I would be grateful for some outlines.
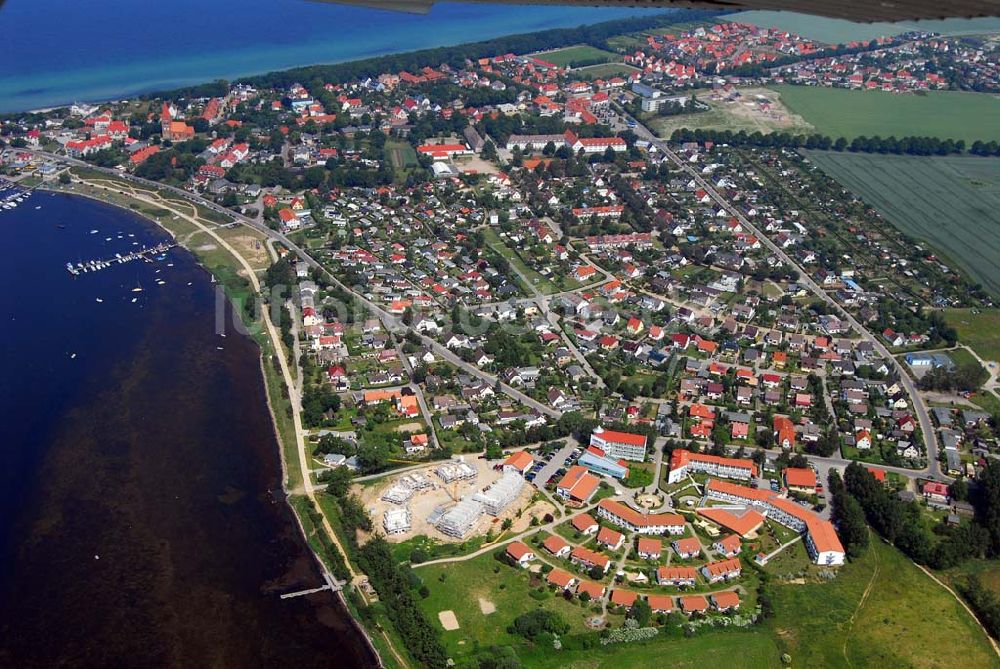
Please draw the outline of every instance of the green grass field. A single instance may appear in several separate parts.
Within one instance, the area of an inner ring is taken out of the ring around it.
[[[971,157],[920,157],[809,151],[807,155],[813,163],[857,194],[906,234],[925,241],[949,264],[962,270],[994,295],[1000,296],[1000,217],[1000,159]]]
[[[735,663],[738,667],[779,667],[781,652],[790,654],[793,666],[954,667],[954,654],[942,651],[942,642],[952,649],[961,649],[963,666],[1000,667],[984,632],[956,600],[894,548],[875,540],[863,557],[841,569],[834,580],[774,585],[774,617],[752,630],[700,629],[693,638],[683,638],[677,628],[665,628],[654,641],[584,651],[533,647],[505,630],[518,614],[538,606],[558,611],[572,627],[569,637],[586,632],[585,622],[590,610],[552,595],[539,600],[529,596],[529,574],[494,561],[491,554],[464,562],[418,568],[416,572],[431,591],[420,603],[433,625],[439,626],[438,612],[452,610],[461,628],[441,634],[450,656],[458,660],[494,645],[512,645],[525,667],[549,669],[572,667],[587,669],[658,666],[667,657],[671,666],[701,667]],[[494,603],[497,611],[483,615],[479,599]],[[991,587],[1000,587],[1000,574],[984,575]],[[992,563],[984,563],[986,573]]]
[[[950,19],[939,21],[904,22],[896,23],[875,23],[867,24],[789,12],[765,11],[748,11],[734,14],[723,18],[733,21],[748,23],[762,27],[774,27],[796,33],[803,37],[830,44],[837,44],[860,40],[869,40],[882,36],[898,35],[912,30],[931,31],[946,34],[971,34],[1000,31],[1000,19],[991,18],[981,19]]]
[[[554,652],[550,649],[529,649],[518,651],[524,666],[533,669],[609,669],[661,667],[688,669],[728,666],[749,669],[781,667],[780,656],[774,641],[768,634],[757,631],[713,630],[702,632],[692,638],[684,638],[675,632],[661,636],[652,642],[601,647],[595,650],[579,650]]]
[[[560,67],[568,66],[574,62],[603,60],[605,63],[622,59],[619,55],[588,45],[578,45],[538,54],[538,58]]]
[[[407,170],[419,167],[419,164],[415,150],[409,143],[395,140],[386,140],[385,151],[398,178],[404,177]]]
[[[849,140],[859,136],[929,136],[944,139],[964,140],[969,144],[976,140],[1000,139],[1000,98],[987,94],[950,91],[932,91],[925,94],[895,94],[878,91],[866,91],[814,86],[779,85],[773,88],[781,94],[781,101],[790,111],[800,116],[820,133],[836,138],[844,137]]]
[[[955,656],[943,648],[961,649],[963,666],[995,667],[1000,665],[985,633],[976,622],[946,590],[937,585],[898,551],[874,538],[865,556],[841,570],[837,578],[829,583],[777,586],[774,600],[775,617],[769,622],[781,651],[791,654],[792,666],[955,667]]]
[[[484,240],[513,266],[517,268],[521,273],[534,283],[535,287],[544,294],[549,294],[557,292],[557,287],[549,280],[527,265],[518,253],[504,242],[497,234],[493,228],[485,228],[484,233]],[[527,294],[531,294],[529,286],[522,286]],[[518,283],[523,283],[517,274],[513,273]]]
[[[960,341],[973,349],[985,360],[1000,361],[1000,309],[948,309],[943,312],[946,322],[957,331]]]
[[[589,80],[627,75],[637,71],[637,68],[623,63],[606,63],[603,64],[585,67],[578,70],[578,74]]]

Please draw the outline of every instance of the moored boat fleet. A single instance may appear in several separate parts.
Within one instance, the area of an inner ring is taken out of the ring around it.
[[[0,208],[5,209],[13,209],[24,202],[30,196],[31,191],[23,189],[8,181],[0,180]]]
[[[161,243],[151,247],[144,247],[138,250],[127,253],[116,253],[112,258],[90,260],[76,263],[66,262],[66,268],[69,273],[75,276],[86,273],[95,272],[117,265],[139,260],[151,263],[155,260],[150,256],[160,256],[177,244]]]

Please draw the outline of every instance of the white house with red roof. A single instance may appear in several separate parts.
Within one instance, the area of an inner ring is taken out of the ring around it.
[[[597,427],[591,435],[590,445],[599,448],[610,458],[637,461],[644,461],[646,453],[646,437],[642,435],[608,430],[602,427]]]

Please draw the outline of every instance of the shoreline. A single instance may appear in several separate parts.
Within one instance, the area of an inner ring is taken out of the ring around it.
[[[269,389],[264,350],[252,334],[246,334],[256,344],[259,370],[272,430],[278,446],[277,456],[282,476],[282,488],[286,508],[295,522],[301,538],[319,570],[319,576],[329,584],[330,578],[329,570],[323,558],[310,542],[304,521],[291,503],[293,492],[289,486],[289,464],[285,455],[285,443],[279,428],[274,402]],[[168,235],[191,256],[194,262],[222,285],[222,279],[209,269],[194,249],[190,248],[167,226],[137,209],[133,209],[96,195],[63,188],[53,188],[44,182],[34,188],[46,192],[82,197],[127,211],[153,224]],[[371,633],[359,620],[352,610],[342,589],[331,589],[331,594],[342,609],[354,630],[359,632],[367,650],[374,658],[378,667],[387,667],[371,637]],[[226,297],[227,304],[234,314],[238,314],[245,327],[249,328],[254,324],[243,321],[244,314]],[[121,197],[142,201],[125,193],[118,193]],[[349,560],[345,553],[344,560]]]
[[[303,54],[300,61],[272,67],[262,64],[234,63],[231,71],[215,74],[181,74],[173,81],[129,88],[127,83],[117,86],[113,84],[100,86],[106,89],[114,87],[115,91],[89,95],[85,93],[76,95],[70,94],[56,102],[27,103],[29,107],[0,111],[0,117],[9,115],[43,113],[67,107],[76,103],[97,105],[139,98],[160,96],[177,90],[206,85],[223,79],[230,83],[261,78],[276,74],[321,67],[335,66],[458,47],[467,45],[564,30],[587,28],[615,21],[633,21],[665,16],[685,9],[666,7],[634,7],[628,15],[600,16],[567,19],[554,26],[538,25],[516,25],[496,33],[489,32],[470,38],[470,33],[450,31],[439,42],[434,39],[425,44],[384,45],[345,55],[323,54]],[[225,62],[229,53],[212,54],[213,59]],[[11,91],[12,98],[18,91]],[[226,70],[225,65],[218,70]]]

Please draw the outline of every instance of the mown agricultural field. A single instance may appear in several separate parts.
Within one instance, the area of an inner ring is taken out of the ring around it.
[[[953,35],[1000,31],[1000,19],[991,18],[977,19],[949,19],[938,21],[931,21],[866,24],[789,12],[765,11],[748,11],[738,13],[722,18],[763,27],[773,27],[792,32],[804,37],[829,44],[839,44],[857,40],[870,40],[878,37],[895,35],[914,30],[929,31]]]
[[[569,66],[575,63],[587,63],[592,64],[600,62],[607,62],[621,60],[619,55],[588,45],[579,45],[538,54],[538,58],[560,67]]]
[[[813,163],[873,206],[889,221],[910,236],[927,242],[945,262],[964,271],[993,295],[1000,296],[1000,159],[971,157],[922,157],[809,151],[807,155]]]
[[[814,86],[779,85],[774,87],[781,95],[781,101],[790,111],[800,116],[820,133],[834,138],[843,137],[849,140],[859,136],[879,136],[883,137],[926,136],[943,139],[964,140],[969,144],[976,140],[1000,140],[1000,98],[989,94],[951,91],[932,91],[925,94],[895,94],[878,91],[866,91]]]

